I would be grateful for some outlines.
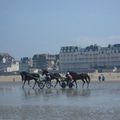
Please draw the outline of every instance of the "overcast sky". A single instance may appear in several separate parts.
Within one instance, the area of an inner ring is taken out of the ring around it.
[[[31,57],[35,54],[38,53],[38,54],[45,53],[55,54],[59,53],[61,46],[78,45],[77,46],[85,47],[91,44],[97,44],[102,46],[106,46],[110,44],[120,43],[120,0],[0,0],[0,52],[6,52],[12,55],[13,57],[18,58],[26,56]]]

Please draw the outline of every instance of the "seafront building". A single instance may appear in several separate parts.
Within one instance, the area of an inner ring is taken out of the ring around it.
[[[39,70],[46,69],[53,71],[65,72],[69,71],[82,72],[96,72],[94,71],[103,72],[116,72],[120,71],[120,44],[116,44],[112,45],[108,45],[107,47],[103,47],[96,45],[91,45],[84,48],[83,48],[76,46],[65,46],[61,47],[60,52],[60,53],[56,55],[50,54],[35,54],[32,58],[24,57],[19,61],[16,61],[12,56],[7,53],[0,53],[0,74],[6,74],[11,72],[12,73],[22,71],[35,72],[39,72]]]
[[[59,55],[43,54],[36,54],[32,57],[34,58],[23,57],[18,61],[17,61],[12,57],[8,54],[4,53],[6,54],[0,54],[0,75],[1,75],[5,74],[3,75],[13,74],[15,73],[16,74],[20,72],[20,71],[35,72],[37,73],[43,69],[54,70],[58,70],[59,68]]]
[[[82,72],[92,72],[96,70],[100,72],[104,71],[108,71],[119,70],[120,66],[120,44],[116,44],[114,45],[108,45],[107,47],[103,47],[95,45],[91,45],[86,47],[87,48],[83,48],[76,46],[67,46],[61,47],[59,55],[59,62],[60,66],[59,67],[61,72],[71,71]]]
[[[14,61],[10,64],[9,68],[7,65],[6,72],[11,73],[9,72],[14,72],[14,73],[19,71],[19,61]]]
[[[35,54],[32,59],[33,63],[33,68],[41,69],[45,69],[52,70],[57,69],[58,65],[57,67],[57,62],[59,58],[59,55],[44,54]]]
[[[7,72],[9,66],[10,69],[11,65],[11,64],[14,60],[14,59],[10,54],[6,53],[0,53],[0,73]]]

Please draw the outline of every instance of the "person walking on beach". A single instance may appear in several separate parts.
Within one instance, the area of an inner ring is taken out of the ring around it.
[[[99,83],[100,82],[105,81],[105,76],[102,74],[98,76]]]
[[[98,78],[99,82],[101,82],[101,75],[99,75]]]
[[[101,79],[102,77],[102,81],[105,81],[105,77],[102,73]]]

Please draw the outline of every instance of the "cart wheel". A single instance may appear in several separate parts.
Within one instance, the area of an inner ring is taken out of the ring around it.
[[[73,83],[70,82],[69,84],[69,88],[72,88],[73,87]]]
[[[62,82],[61,85],[62,88],[65,88],[66,87],[66,83],[64,82]]]
[[[51,88],[51,82],[46,82],[46,86],[48,89]]]
[[[43,89],[45,85],[46,84],[42,81],[38,83],[39,88],[42,89]]]

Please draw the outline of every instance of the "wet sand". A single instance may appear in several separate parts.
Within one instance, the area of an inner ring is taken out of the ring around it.
[[[79,83],[78,89],[75,88],[71,89],[65,88],[67,89],[61,89],[58,85],[57,88],[53,88],[49,89],[45,88],[42,90],[38,89],[36,85],[35,91],[27,85],[26,85],[24,89],[21,88],[22,84],[21,82],[4,82],[0,83],[0,120],[119,120],[120,118],[120,103],[119,105],[120,99],[120,82],[115,82],[109,81],[111,82],[92,82],[89,89],[86,88],[82,89],[81,86],[83,84]]]

